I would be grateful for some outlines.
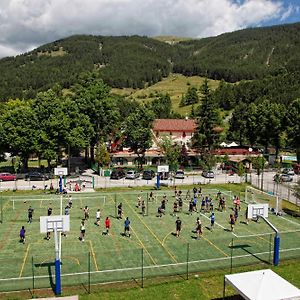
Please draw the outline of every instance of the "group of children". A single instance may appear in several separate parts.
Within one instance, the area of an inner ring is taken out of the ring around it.
[[[189,197],[189,190],[186,195],[186,200],[189,200],[188,208],[188,212],[191,216],[194,212],[210,212],[210,230],[214,229],[215,217],[213,201],[212,197],[208,195],[204,197],[200,188],[193,187],[193,197]],[[233,213],[230,214],[229,219],[229,223],[232,231],[234,231],[234,227],[236,223],[241,209],[239,197],[235,196],[233,198]],[[182,191],[175,189],[175,200],[173,204],[173,216],[177,216],[177,214],[183,211],[183,198]],[[84,241],[86,231],[85,222],[89,221],[90,214],[89,207],[85,206],[83,209],[83,218],[80,225],[80,233],[79,240]],[[166,213],[166,204],[169,201],[165,193],[162,198],[161,203],[157,211],[157,216],[160,217]],[[222,212],[226,210],[225,198],[220,191],[217,194],[216,199],[219,203],[218,210]],[[146,206],[145,202],[140,195],[138,195],[136,208],[141,209],[141,214],[145,216],[146,210]],[[203,232],[200,217],[197,217],[195,231],[197,234],[197,239],[199,239]],[[105,229],[102,233],[102,235],[109,235],[109,232],[111,225],[110,217],[106,217],[104,223]],[[130,221],[127,216],[124,223],[124,236],[130,236]],[[64,211],[65,215],[69,215],[73,204],[72,196],[68,196],[68,203],[66,206]],[[182,221],[178,216],[175,222],[176,226],[176,236],[179,237],[182,226]],[[119,203],[117,207],[117,219],[123,219],[123,208],[122,203]],[[95,225],[100,226],[101,216],[101,210],[97,208],[96,215]],[[25,235],[26,231],[23,225],[19,233],[21,243],[25,243]],[[28,209],[28,223],[32,223],[34,209],[30,206]],[[47,215],[51,217],[53,209],[50,202],[50,205],[47,210]],[[201,196],[201,209],[198,211],[197,206],[197,201]],[[149,201],[154,201],[154,196],[151,191]],[[50,238],[50,232],[48,232],[46,238],[48,241]]]

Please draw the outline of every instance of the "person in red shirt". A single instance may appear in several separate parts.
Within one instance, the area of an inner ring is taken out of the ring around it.
[[[109,235],[110,224],[110,220],[109,217],[106,217],[105,222],[106,233],[105,231],[104,234]]]

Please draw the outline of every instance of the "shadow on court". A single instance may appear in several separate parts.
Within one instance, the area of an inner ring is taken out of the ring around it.
[[[55,291],[55,283],[53,281],[52,271],[52,267],[56,266],[54,262],[45,262],[43,263],[35,263],[34,266],[40,268],[46,268],[48,269],[49,281],[51,287],[53,291],[54,293]]]
[[[251,246],[247,244],[239,244],[241,245],[237,245],[229,246],[230,249],[241,249],[255,258],[260,261],[264,263],[269,264],[270,262],[261,258],[254,253],[249,250],[250,247],[251,249]]]

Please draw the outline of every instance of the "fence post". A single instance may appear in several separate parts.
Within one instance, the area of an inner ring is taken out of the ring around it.
[[[141,248],[141,287],[144,288],[144,250],[145,249]]]
[[[148,210],[149,206],[149,195],[147,191],[147,217],[149,214],[148,215],[149,212],[149,208]]]
[[[186,280],[189,280],[189,243],[187,243],[187,254],[186,269],[186,277],[187,275]]]
[[[117,218],[117,196],[115,192],[114,203],[115,201],[115,218]]]
[[[88,252],[88,291],[89,295],[91,292],[90,288],[91,274],[91,254],[92,253]]]
[[[0,218],[0,222],[2,225],[3,221],[3,199],[4,198],[0,197],[0,209],[1,213]]]
[[[32,298],[34,298],[35,285],[35,281],[34,266],[34,260],[32,255]]]
[[[230,274],[232,274],[233,262],[233,248],[234,244],[233,239],[232,237],[231,248],[231,252],[230,267]]]

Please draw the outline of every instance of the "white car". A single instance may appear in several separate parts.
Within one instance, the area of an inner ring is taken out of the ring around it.
[[[127,171],[126,175],[126,179],[134,179],[139,178],[140,174],[140,173],[134,170],[130,170],[128,171]]]
[[[176,171],[176,173],[174,177],[177,179],[184,179],[185,175],[184,177],[184,171],[183,170],[180,170]]]
[[[284,169],[283,173],[288,175],[293,176],[295,175],[295,173],[293,169]]]
[[[206,170],[202,172],[202,176],[206,178],[214,178],[215,176],[213,171],[211,170],[206,171]]]

